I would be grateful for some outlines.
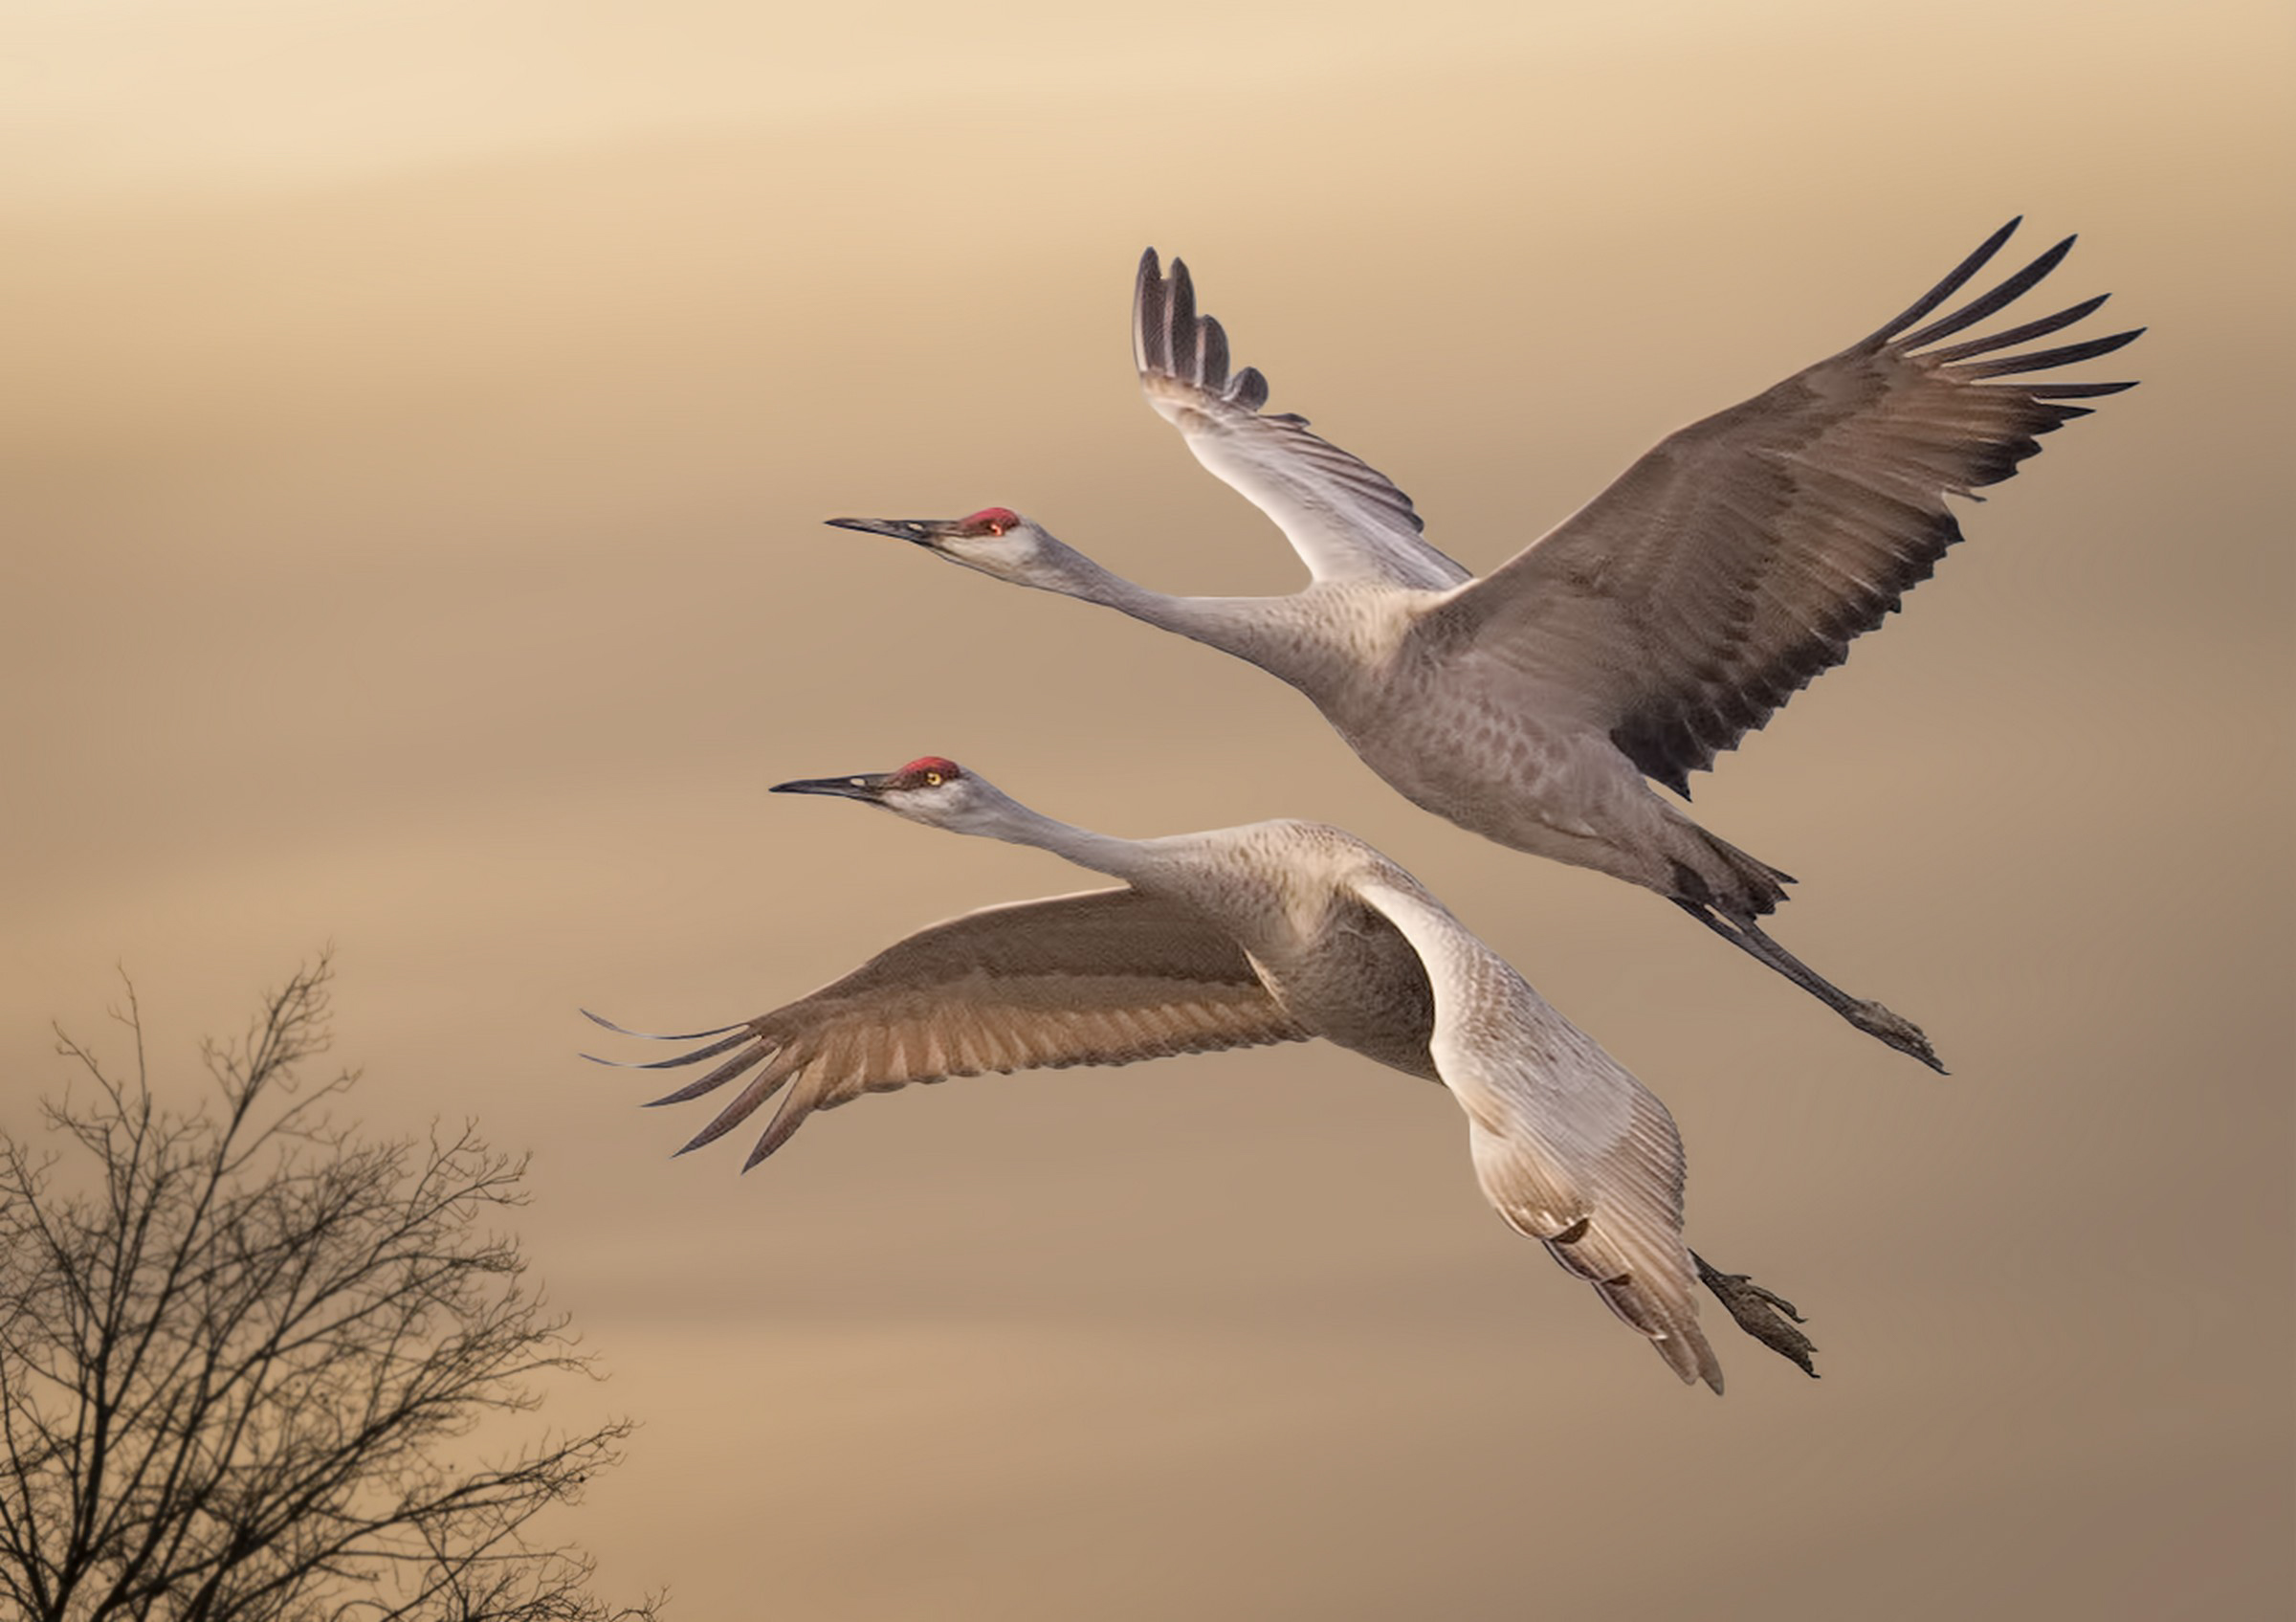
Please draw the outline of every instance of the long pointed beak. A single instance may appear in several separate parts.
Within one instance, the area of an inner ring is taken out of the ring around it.
[[[862,774],[809,780],[795,780],[772,786],[771,792],[815,794],[848,798],[874,804],[879,801],[890,787],[894,774]]]
[[[835,518],[824,522],[830,526],[896,538],[930,548],[936,546],[938,538],[947,528],[947,521],[917,521],[855,518]]]

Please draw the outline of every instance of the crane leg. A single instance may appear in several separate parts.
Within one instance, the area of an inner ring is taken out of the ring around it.
[[[1819,1377],[1813,1364],[1814,1343],[1796,1326],[1805,1321],[1791,1302],[1754,1282],[1748,1275],[1722,1273],[1694,1252],[1690,1255],[1703,1284],[1725,1305],[1743,1331],[1802,1368],[1812,1378]]]
[[[1932,1044],[1918,1026],[1877,1002],[1854,997],[1831,984],[1773,940],[1754,921],[1726,918],[1710,905],[1679,895],[1667,898],[1715,932],[1823,1002],[1854,1027],[1914,1057],[1940,1074],[1948,1074]]]

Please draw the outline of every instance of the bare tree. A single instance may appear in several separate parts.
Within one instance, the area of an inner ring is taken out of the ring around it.
[[[189,1622],[596,1622],[652,1617],[655,1605],[612,1611],[588,1598],[589,1559],[530,1536],[537,1512],[576,1499],[589,1474],[615,1461],[627,1421],[577,1435],[544,1433],[507,1456],[483,1455],[472,1433],[490,1418],[537,1406],[537,1377],[589,1370],[589,1362],[525,1283],[518,1246],[489,1225],[520,1201],[524,1161],[491,1150],[470,1128],[422,1141],[367,1142],[326,1113],[356,1074],[305,1085],[298,1068],[326,1051],[329,967],[323,958],[272,995],[241,1041],[204,1048],[214,1096],[189,1114],[159,1108],[148,1084],[133,991],[120,1018],[136,1039],[133,1078],[121,1079],[59,1029],[60,1045],[94,1087],[42,1107],[56,1147],[45,1153],[0,1131],[0,1601],[35,1622],[132,1618]]]

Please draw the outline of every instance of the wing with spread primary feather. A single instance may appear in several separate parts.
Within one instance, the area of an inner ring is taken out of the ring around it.
[[[738,1126],[786,1086],[789,1092],[745,1162],[745,1170],[775,1151],[810,1114],[871,1093],[983,1073],[1080,1065],[1114,1065],[1176,1055],[1309,1038],[1275,1003],[1234,941],[1190,915],[1127,887],[1087,892],[982,909],[920,930],[806,998],[740,1024],[669,1039],[718,1038],[693,1053],[633,1068],[671,1069],[723,1056],[717,1068],[653,1103],[683,1102],[747,1077],[741,1091],[680,1152],[699,1147]]]
[[[1409,588],[1441,590],[1468,581],[1470,572],[1424,542],[1413,504],[1384,475],[1316,434],[1296,414],[1261,412],[1269,392],[1266,378],[1253,367],[1230,374],[1226,336],[1216,319],[1196,313],[1191,278],[1183,262],[1174,259],[1167,278],[1152,248],[1141,258],[1135,300],[1135,353],[1143,391],[1156,411],[1179,429],[1197,460],[1275,521],[1317,580],[1373,577]]]
[[[2142,329],[2005,355],[2092,315],[2102,296],[1983,338],[1941,343],[2013,303],[2057,267],[2073,242],[2067,238],[1989,292],[1917,329],[1988,262],[2018,224],[2012,220],[1909,310],[1864,341],[1735,407],[1674,433],[1561,526],[1430,613],[1422,631],[1504,700],[1599,725],[1645,774],[1687,794],[1689,772],[1707,768],[1889,613],[1961,536],[1944,499],[2008,478],[2046,434],[2088,410],[2066,402],[2118,392],[2133,384],[2000,380],[2106,355],[2133,340]]]

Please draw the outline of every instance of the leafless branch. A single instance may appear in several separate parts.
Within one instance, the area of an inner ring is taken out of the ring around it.
[[[61,1150],[45,1152],[0,1132],[0,1606],[40,1622],[637,1622],[656,1616],[658,1601],[613,1611],[589,1597],[590,1562],[532,1535],[538,1513],[577,1500],[590,1475],[616,1462],[629,1422],[542,1437],[505,1458],[466,1457],[474,1431],[490,1416],[533,1410],[544,1377],[595,1372],[560,1318],[525,1284],[523,1256],[489,1221],[522,1202],[523,1160],[493,1150],[470,1124],[422,1140],[369,1142],[328,1113],[358,1078],[346,1070],[311,1085],[300,1068],[327,1052],[329,965],[324,956],[270,996],[240,1040],[203,1050],[214,1095],[188,1114],[160,1108],[149,1084],[133,986],[120,1018],[136,1038],[133,1077],[115,1076],[88,1047],[58,1031],[59,1046],[93,1090],[48,1104],[43,1120]]]

